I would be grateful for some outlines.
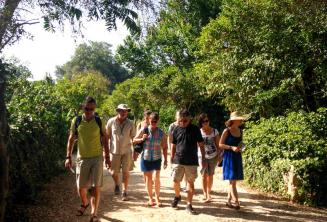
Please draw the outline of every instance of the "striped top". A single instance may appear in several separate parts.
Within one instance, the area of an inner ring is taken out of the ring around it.
[[[163,138],[164,134],[163,130],[162,130],[159,128],[157,128],[153,129],[149,128],[149,134],[148,138],[144,141],[143,150],[142,156],[144,160],[151,161],[155,161],[161,159],[161,142]]]

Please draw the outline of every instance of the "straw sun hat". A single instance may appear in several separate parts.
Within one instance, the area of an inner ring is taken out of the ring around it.
[[[116,109],[117,113],[119,110],[127,110],[129,113],[131,110],[128,106],[127,104],[119,104]]]
[[[242,114],[238,111],[235,111],[231,113],[230,116],[229,121],[228,119],[225,123],[226,126],[230,126],[231,122],[231,121],[236,120],[240,120],[245,121],[251,116],[248,114],[244,115],[240,115]]]

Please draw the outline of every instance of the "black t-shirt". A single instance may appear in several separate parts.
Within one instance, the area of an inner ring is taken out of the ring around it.
[[[199,142],[203,142],[203,139],[199,128],[193,124],[189,124],[186,128],[183,128],[178,126],[174,129],[172,143],[176,145],[176,152],[173,161],[174,164],[191,165],[198,165],[198,157],[197,153],[198,151],[197,143]]]

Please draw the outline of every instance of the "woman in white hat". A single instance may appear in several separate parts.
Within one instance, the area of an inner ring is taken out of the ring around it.
[[[245,120],[249,117],[245,115],[242,115],[237,111],[231,113],[230,119],[225,123],[227,127],[223,132],[221,138],[219,142],[219,148],[224,149],[223,162],[223,180],[229,180],[229,184],[228,199],[226,205],[231,208],[240,209],[240,205],[238,199],[238,195],[236,185],[237,180],[243,180],[243,171],[241,151],[242,137],[242,132],[240,128],[244,120]]]

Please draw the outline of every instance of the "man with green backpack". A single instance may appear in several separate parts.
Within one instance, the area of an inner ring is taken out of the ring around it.
[[[82,203],[80,208],[77,212],[77,216],[82,216],[91,203],[91,221],[98,221],[97,213],[100,197],[100,193],[103,182],[103,160],[104,158],[106,167],[109,168],[111,164],[109,156],[108,137],[106,133],[105,126],[102,122],[100,117],[95,114],[96,102],[94,98],[87,96],[83,105],[83,115],[75,117],[72,121],[70,129],[70,134],[68,139],[66,160],[65,163],[65,167],[70,168],[72,167],[72,152],[75,141],[77,141],[78,152],[76,162],[76,181],[77,187]],[[92,187],[92,197],[88,201],[87,190]]]

